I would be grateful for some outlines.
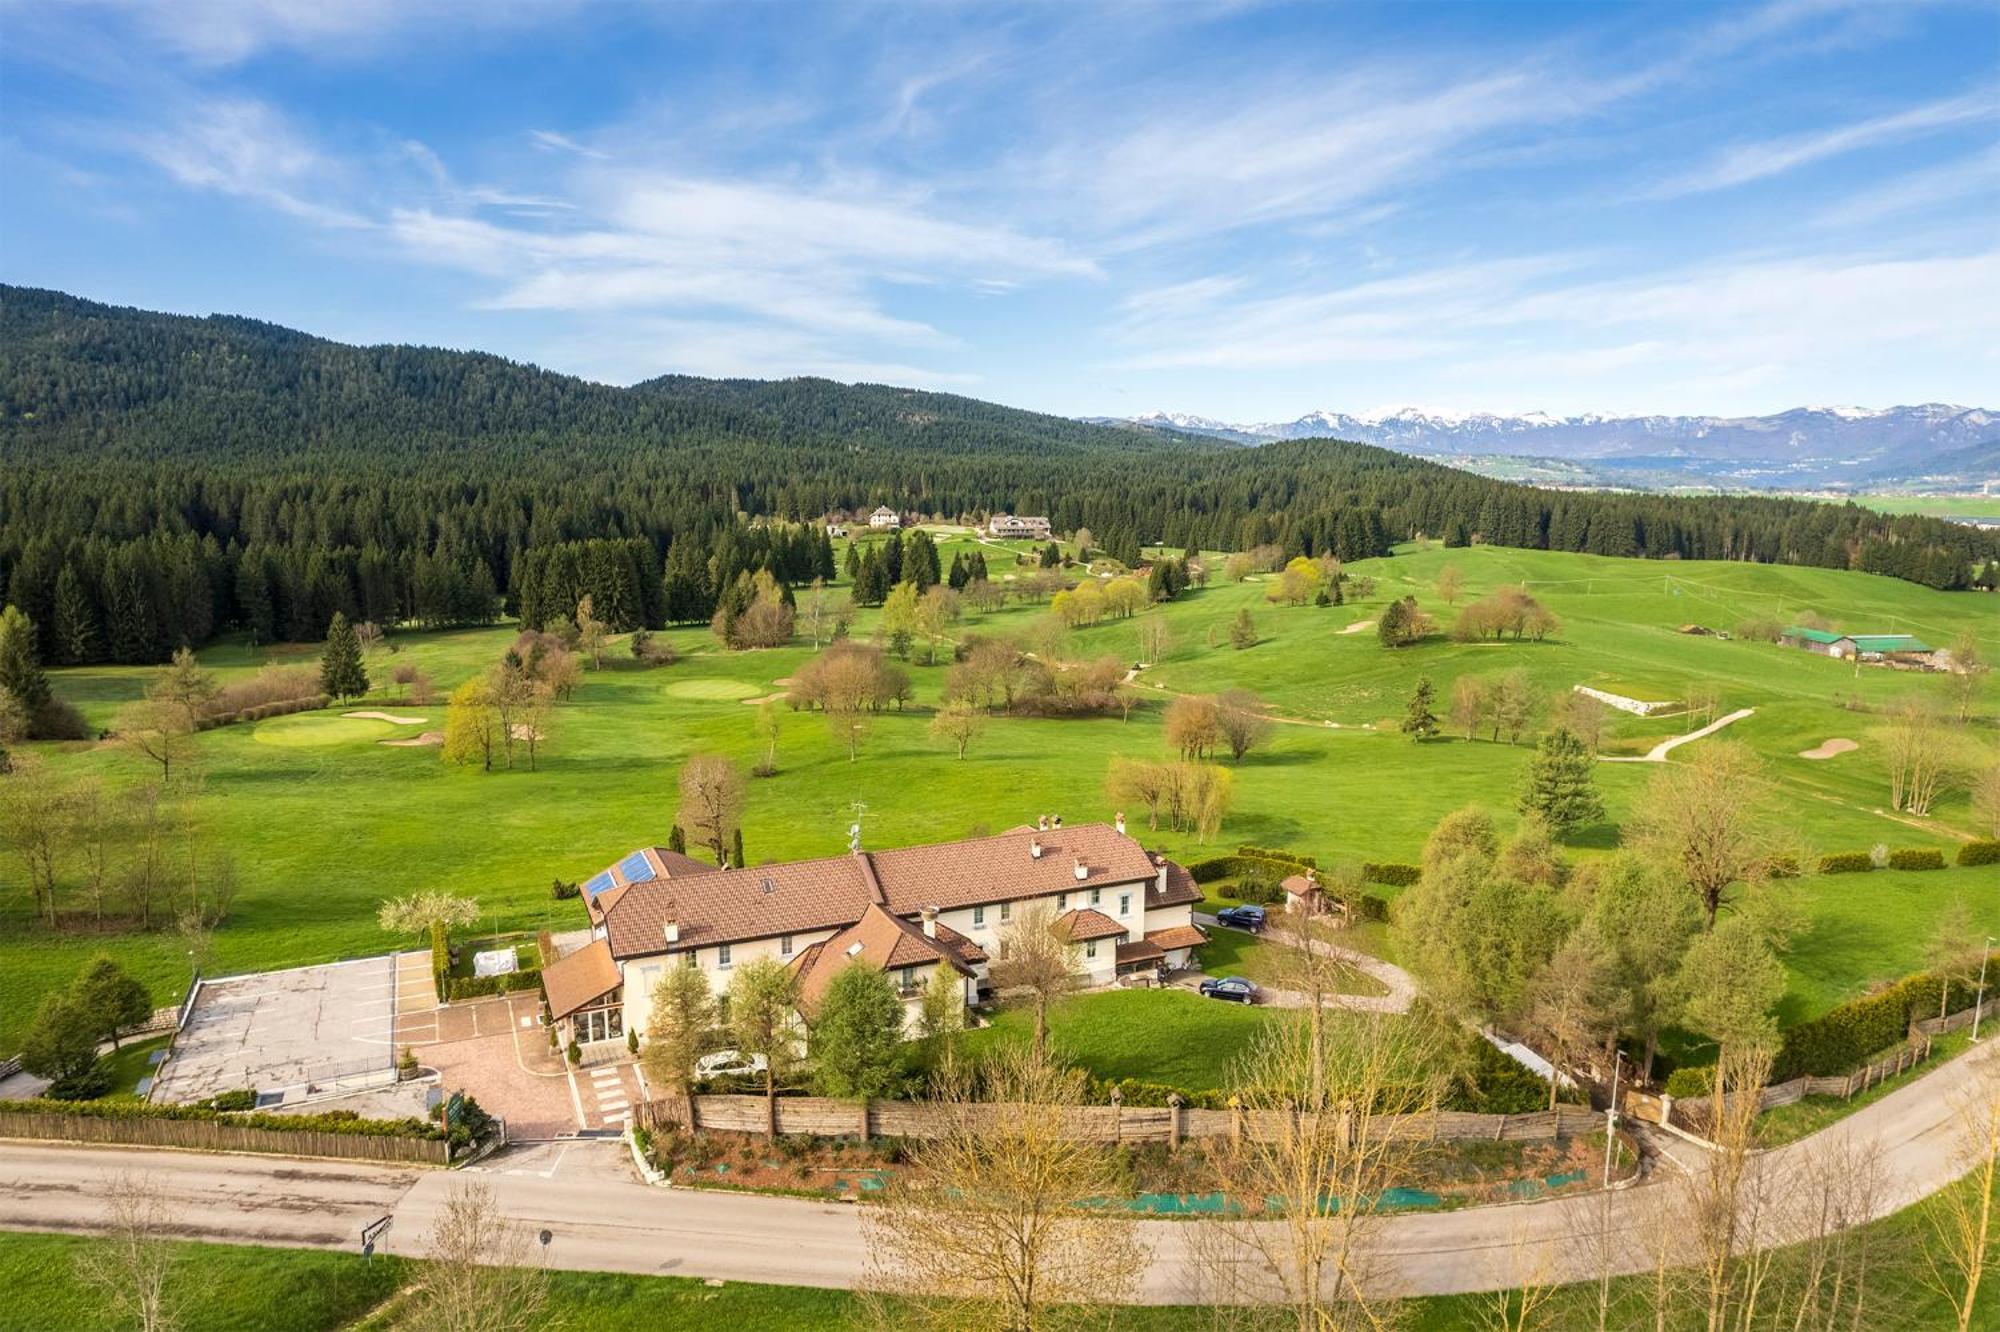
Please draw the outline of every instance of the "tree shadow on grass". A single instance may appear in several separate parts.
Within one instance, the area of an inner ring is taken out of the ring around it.
[[[1620,825],[1610,822],[1601,822],[1571,831],[1562,838],[1563,845],[1574,848],[1611,851],[1618,849],[1622,844],[1622,830]]]

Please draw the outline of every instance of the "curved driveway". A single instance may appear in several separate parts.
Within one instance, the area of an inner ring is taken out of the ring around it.
[[[854,1206],[728,1193],[654,1189],[633,1181],[621,1143],[587,1142],[530,1147],[496,1156],[482,1170],[512,1220],[555,1233],[548,1261],[562,1267],[835,1287],[854,1285],[863,1271],[864,1253]],[[0,1142],[0,1228],[88,1231],[102,1224],[107,1181],[114,1170],[141,1170],[164,1192],[181,1234],[201,1239],[357,1249],[359,1226],[386,1214],[396,1218],[386,1250],[414,1255],[454,1182],[448,1172],[249,1156]],[[1529,1272],[1563,1281],[1596,1276],[1593,1237],[1605,1215],[1617,1270],[1644,1269],[1659,1185],[1602,1195],[1594,1193],[1541,1202],[1382,1218],[1370,1231],[1384,1293],[1446,1293],[1514,1286]],[[1886,1215],[1942,1187],[1959,1173],[1953,1162],[1955,1104],[1981,1073],[2000,1074],[1996,1043],[1987,1043],[1813,1137],[1757,1156],[1755,1172],[1802,1172],[1814,1153],[1847,1135],[1878,1150],[1884,1185],[1871,1214]],[[1218,1297],[1195,1284],[1190,1239],[1206,1222],[1135,1222],[1154,1251],[1136,1299],[1149,1303],[1197,1302]],[[1779,1238],[1795,1237],[1797,1217],[1779,1221]]]

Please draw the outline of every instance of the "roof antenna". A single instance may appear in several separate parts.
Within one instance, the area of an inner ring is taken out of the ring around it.
[[[859,854],[861,849],[862,831],[862,820],[868,809],[864,802],[856,801],[851,803],[854,820],[850,825],[848,848],[851,854]]]

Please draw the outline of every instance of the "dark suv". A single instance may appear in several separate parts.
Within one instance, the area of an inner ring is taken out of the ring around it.
[[[1261,905],[1243,905],[1220,909],[1215,916],[1219,924],[1253,932],[1260,932],[1265,928],[1266,912]]]

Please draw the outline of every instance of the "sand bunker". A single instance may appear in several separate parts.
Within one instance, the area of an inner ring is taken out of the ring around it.
[[[1837,737],[1827,739],[1815,748],[1800,751],[1799,757],[1811,760],[1824,760],[1858,749],[1858,743],[1850,739]]]
[[[444,742],[444,732],[432,730],[424,732],[414,738],[395,738],[382,740],[377,743],[394,747],[428,747],[441,746]]]
[[[340,714],[345,718],[376,720],[397,725],[423,725],[428,718],[417,716],[401,716],[379,711],[350,711]]]
[[[1372,619],[1368,619],[1349,624],[1339,631],[1343,634],[1358,634],[1375,628],[1377,622]]]

